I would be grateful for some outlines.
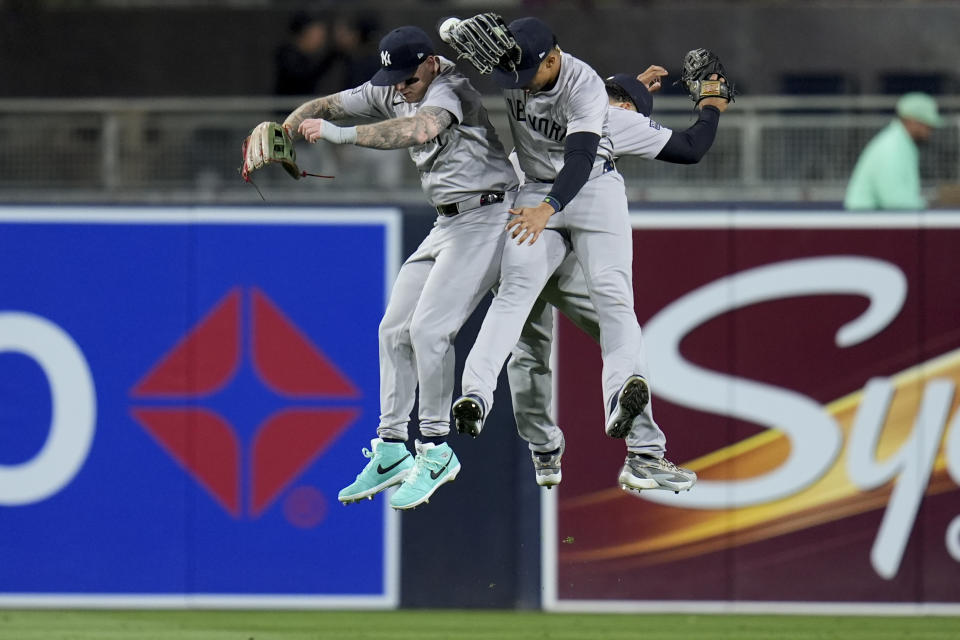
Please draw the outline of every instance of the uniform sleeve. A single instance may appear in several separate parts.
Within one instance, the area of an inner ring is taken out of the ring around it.
[[[596,73],[582,74],[581,79],[571,86],[569,96],[561,108],[566,118],[567,124],[566,134],[585,132],[603,136],[603,131],[608,109],[608,99],[603,82]]]
[[[388,107],[390,100],[389,95],[390,87],[374,87],[369,81],[357,87],[342,91],[338,94],[343,108],[350,117],[367,117],[380,119],[393,117],[392,110]]]
[[[449,82],[442,80],[442,76],[432,84],[420,104],[420,109],[427,106],[438,107],[445,109],[453,115],[457,123],[463,123],[463,110],[461,100]]]
[[[617,107],[610,107],[609,116],[610,138],[614,147],[614,153],[615,157],[630,156],[636,156],[649,159],[655,158],[667,143],[672,134],[672,130],[656,122],[643,114]]]

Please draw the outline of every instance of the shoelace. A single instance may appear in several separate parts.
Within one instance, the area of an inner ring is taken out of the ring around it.
[[[685,470],[683,470],[675,464],[664,458],[659,459],[659,468],[675,473],[679,475],[686,475]]]
[[[443,463],[438,460],[429,459],[426,454],[423,454],[419,453],[415,457],[415,466],[411,475],[418,475],[428,469],[438,471],[443,467]]]
[[[362,455],[366,458],[371,459],[374,457],[375,453],[363,446],[362,451]],[[356,480],[360,480],[360,479],[363,474],[369,467],[370,463],[367,464],[361,472],[356,475]]]
[[[658,467],[661,469],[674,472],[679,472],[679,467],[665,458],[656,458],[652,456],[647,456],[635,455],[634,458],[641,461],[648,461],[650,465]]]

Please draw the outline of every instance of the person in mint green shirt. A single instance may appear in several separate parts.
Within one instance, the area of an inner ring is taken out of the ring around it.
[[[848,185],[843,207],[850,210],[916,210],[926,208],[926,203],[921,194],[918,145],[928,140],[934,128],[942,126],[943,122],[939,114],[935,100],[929,95],[917,91],[903,95],[896,104],[896,118],[876,135],[865,147],[857,162]]]

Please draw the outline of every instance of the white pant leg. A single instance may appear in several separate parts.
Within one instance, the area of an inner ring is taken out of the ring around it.
[[[524,326],[519,340],[512,350],[510,359],[506,362],[513,409],[519,435],[527,442],[532,451],[547,452],[559,448],[562,438],[562,433],[551,414],[553,402],[553,377],[550,363],[554,322],[553,317],[554,311],[541,296],[536,302]]]
[[[519,245],[507,234],[505,238],[501,267],[501,280],[496,294],[485,317],[475,342],[466,360],[462,382],[462,394],[473,394],[482,398],[489,412],[492,407],[494,392],[499,374],[512,349],[516,344],[529,314],[545,283],[569,251],[566,242],[558,232],[548,230],[543,232],[535,243]]]
[[[551,312],[543,303],[550,303],[596,341],[600,342],[600,318],[592,301],[584,272],[575,253],[566,258],[546,284],[523,330],[508,367],[515,416],[520,434],[534,451],[547,451],[559,446],[560,431],[550,413],[552,389],[552,372],[549,362],[553,329]],[[648,373],[640,329],[633,311],[632,284],[632,236],[622,178],[617,173],[610,173],[588,182],[570,206],[551,220],[551,227],[579,228],[582,234],[597,234],[594,241],[581,243],[589,256],[593,246],[599,246],[613,258],[607,265],[600,261],[599,270],[611,272],[598,278],[598,282],[609,292],[623,291],[627,302],[613,320],[626,324],[626,339],[608,341],[609,347],[616,350],[617,345],[630,344],[635,355],[621,353],[627,347],[620,347],[621,370],[609,369],[605,358],[604,381],[605,415],[608,411],[609,402],[627,376],[636,373],[648,378]],[[626,441],[628,451],[659,453],[664,452],[665,436],[653,418],[651,401],[644,412],[636,418]],[[546,186],[528,184],[517,199],[517,206],[527,206],[541,198]]]
[[[410,326],[410,331],[419,382],[419,430],[423,436],[441,436],[449,433],[450,410],[455,381],[453,340],[482,297],[495,285],[499,272],[508,205],[504,203],[475,209],[450,218],[438,218],[434,251],[436,258],[433,268],[424,283]]]
[[[634,311],[632,276],[632,234],[622,177],[615,170],[588,181],[578,195],[564,211],[566,226],[570,233],[573,249],[583,270],[591,302],[597,312],[603,361],[603,394],[605,416],[609,413],[610,402],[630,375],[646,373],[643,367],[641,333]]]
[[[408,436],[407,427],[414,402],[418,382],[416,361],[410,336],[410,324],[425,283],[434,265],[431,249],[433,230],[418,248],[403,264],[395,280],[384,315],[379,326],[380,404],[381,411],[378,435],[382,438],[396,438],[406,441]]]
[[[554,434],[559,445],[559,431],[550,413],[551,403],[540,407],[528,407],[528,402],[543,395],[548,390],[552,391],[553,381],[549,364],[552,336],[551,327],[531,314],[514,354],[522,354],[512,359],[509,367],[511,388],[515,377],[526,387],[521,397],[514,396],[514,411],[521,436],[531,444],[531,449],[541,451],[551,450],[533,447],[535,441],[524,434]],[[599,344],[600,333],[598,316],[590,300],[584,275],[575,254],[570,254],[546,285],[535,308],[543,306],[547,315],[553,316],[550,307],[543,304],[548,302]],[[636,418],[626,439],[627,451],[660,455],[664,453],[665,436],[653,418],[652,399],[642,414]],[[641,333],[640,373],[646,376],[645,356],[642,351],[642,337]]]

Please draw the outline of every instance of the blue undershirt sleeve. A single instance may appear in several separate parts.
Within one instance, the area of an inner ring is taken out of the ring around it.
[[[577,194],[589,178],[596,156],[600,140],[600,135],[590,132],[575,132],[566,136],[564,148],[564,165],[558,174],[552,189],[544,199],[558,211],[562,210]]]
[[[713,144],[717,132],[720,115],[720,111],[713,106],[705,106],[700,112],[699,119],[685,131],[679,132],[675,130],[663,148],[656,157],[657,160],[681,164],[694,164],[700,161]]]

